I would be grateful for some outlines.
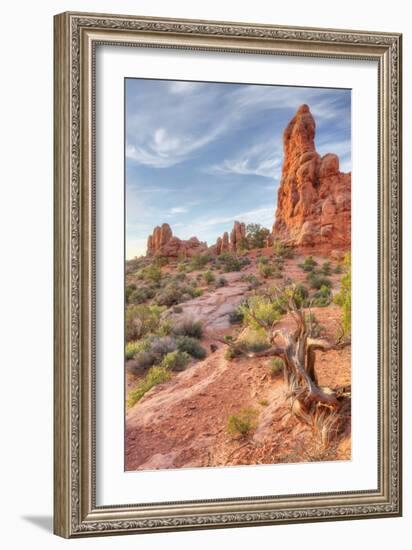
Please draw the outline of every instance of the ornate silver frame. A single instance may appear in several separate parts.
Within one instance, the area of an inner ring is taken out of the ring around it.
[[[62,537],[168,531],[376,517],[399,516],[401,512],[401,34],[285,27],[226,22],[182,20],[97,14],[63,13],[55,17],[54,45],[55,51],[55,269],[54,472],[54,532]],[[378,138],[379,176],[379,350],[379,488],[375,491],[228,499],[220,500],[127,505],[123,506],[96,506],[94,467],[94,319],[95,309],[94,286],[95,259],[94,210],[94,55],[96,44],[110,44],[265,54],[376,60],[378,66],[379,134]]]

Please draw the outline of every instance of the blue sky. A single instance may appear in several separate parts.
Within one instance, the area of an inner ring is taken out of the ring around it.
[[[155,226],[167,222],[178,237],[185,239],[195,236],[211,245],[225,231],[230,231],[234,220],[259,223],[269,228],[273,225],[283,152],[282,135],[285,127],[302,103],[308,103],[316,122],[316,147],[320,154],[335,153],[339,156],[342,171],[351,171],[351,90],[218,83],[133,79],[126,79],[125,89],[126,109],[126,258],[145,254],[147,237]]]

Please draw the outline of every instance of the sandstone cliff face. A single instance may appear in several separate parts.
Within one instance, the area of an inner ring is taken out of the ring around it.
[[[275,222],[272,233],[272,238],[279,238],[293,245],[308,247],[321,247],[326,250],[337,248],[349,248],[351,241],[351,173],[340,173],[338,156],[329,153],[322,157],[317,153],[314,142],[316,125],[308,106],[302,105],[284,131],[284,157]]]
[[[160,256],[169,258],[188,257],[197,254],[203,253],[207,251],[207,247],[206,243],[198,241],[197,237],[192,237],[187,240],[183,240],[173,235],[172,231],[168,223],[164,223],[161,227],[157,226],[153,231],[153,234],[148,236],[147,247],[147,256]]]

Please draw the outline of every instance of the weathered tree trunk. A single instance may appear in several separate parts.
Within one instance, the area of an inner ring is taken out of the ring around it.
[[[327,351],[333,349],[341,349],[350,342],[338,342],[333,344],[325,340],[312,338],[310,334],[311,328],[310,322],[306,320],[304,311],[294,308],[289,311],[296,323],[297,329],[291,333],[275,330],[274,326],[270,331],[269,340],[272,344],[281,339],[283,345],[274,345],[270,348],[261,352],[245,353],[249,357],[277,356],[283,360],[284,378],[289,390],[289,397],[291,401],[291,411],[300,419],[319,431],[324,445],[328,441],[330,433],[337,424],[339,419],[338,413],[340,405],[340,399],[334,391],[319,387],[315,369],[316,351]]]

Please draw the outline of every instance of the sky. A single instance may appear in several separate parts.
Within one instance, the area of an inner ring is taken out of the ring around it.
[[[258,223],[271,229],[274,219],[283,153],[282,132],[301,104],[308,104],[316,122],[315,146],[320,154],[333,153],[339,155],[341,172],[351,171],[351,90],[318,88],[140,79],[127,78],[125,85],[126,259],[145,254],[147,238],[157,224],[169,223],[175,236],[185,239],[195,236],[211,245],[226,231],[230,231],[235,220],[246,223]]]

